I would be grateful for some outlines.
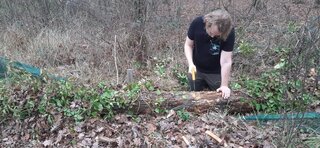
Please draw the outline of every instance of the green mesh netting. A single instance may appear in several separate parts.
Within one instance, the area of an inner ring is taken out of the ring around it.
[[[243,118],[246,120],[272,120],[289,119],[320,119],[320,113],[312,112],[308,112],[304,113],[296,113],[283,115],[281,114],[262,114],[258,115],[244,116]]]
[[[6,67],[7,63],[7,62],[4,58],[0,57],[0,78],[4,78],[6,76],[7,70],[7,65]]]
[[[26,64],[16,61],[11,61],[8,59],[4,57],[0,57],[0,78],[5,78],[7,76],[9,67],[11,68],[18,69],[31,74],[32,75],[36,77],[41,77],[42,72],[41,69],[31,65]],[[55,75],[47,75],[51,78],[58,80],[64,80],[64,78],[53,76]]]
[[[288,121],[294,125],[292,126],[295,126],[305,131],[311,131],[320,134],[320,113],[314,112],[306,112],[304,113],[300,113],[280,114],[262,114],[246,116],[241,117],[245,120],[250,121],[278,121],[283,122],[283,120]]]
[[[11,66],[13,68],[19,69],[23,71],[27,72],[33,75],[33,76],[37,76],[37,77],[41,76],[41,69],[30,65],[15,61],[11,61],[3,57],[0,57],[0,77],[2,78],[6,77],[8,69],[8,66]]]

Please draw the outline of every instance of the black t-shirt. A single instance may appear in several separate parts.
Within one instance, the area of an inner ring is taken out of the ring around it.
[[[216,37],[213,38],[208,35],[206,31],[203,16],[202,16],[195,18],[191,24],[188,31],[188,38],[194,41],[193,56],[193,61],[197,69],[197,71],[204,73],[216,74],[220,74],[221,70],[220,60],[221,50],[229,52],[232,52],[234,47],[235,38],[235,34],[234,27],[228,36],[226,42],[221,39]]]

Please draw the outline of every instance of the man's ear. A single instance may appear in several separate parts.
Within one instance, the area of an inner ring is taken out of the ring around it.
[[[208,22],[207,18],[204,18],[204,23],[206,24]]]
[[[212,23],[208,22],[206,22],[205,25],[207,29],[210,29],[212,27]]]

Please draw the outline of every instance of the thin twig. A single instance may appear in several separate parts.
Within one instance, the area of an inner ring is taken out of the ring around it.
[[[190,146],[190,141],[184,136],[182,136],[182,138],[187,145],[188,146]]]
[[[210,136],[220,144],[223,144],[225,146],[223,147],[228,147],[228,144],[223,140],[216,135],[212,132],[210,131],[206,131],[205,133]]]
[[[117,143],[117,139],[115,138],[111,138],[100,136],[98,136],[97,139],[98,140],[102,142],[113,143]]]
[[[115,64],[116,74],[116,84],[119,84],[119,75],[117,63],[116,48],[117,41],[117,37],[115,34],[114,46],[113,51],[113,55]]]

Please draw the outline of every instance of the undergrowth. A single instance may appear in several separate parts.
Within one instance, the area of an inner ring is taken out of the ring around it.
[[[301,80],[286,80],[279,71],[269,71],[271,72],[266,72],[261,75],[261,77],[254,79],[255,78],[243,77],[239,83],[234,83],[233,85],[234,89],[239,89],[244,88],[248,95],[254,100],[249,103],[258,111],[261,112],[274,113],[285,110],[290,111],[304,111],[312,102],[312,101],[316,100],[316,96],[306,91],[303,91],[303,86]]]
[[[24,119],[33,116],[46,116],[49,120],[54,113],[61,112],[66,117],[72,118],[77,122],[81,121],[89,117],[97,117],[105,119],[111,119],[119,110],[130,110],[130,108],[142,90],[154,90],[151,82],[147,81],[143,83],[134,83],[124,86],[120,89],[114,88],[112,86],[108,86],[101,83],[97,86],[93,87],[89,87],[77,85],[69,81],[60,80],[55,80],[43,74],[43,77],[36,77],[28,73],[18,70],[12,70],[5,79],[0,79],[0,119]]]

